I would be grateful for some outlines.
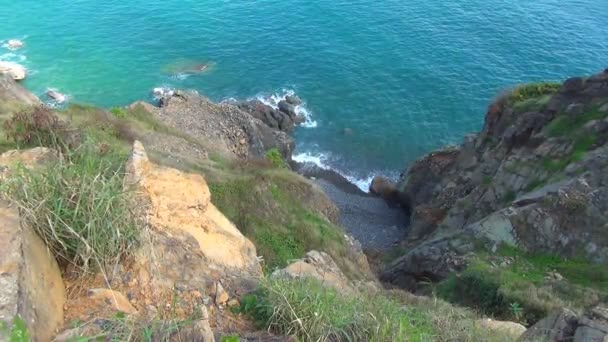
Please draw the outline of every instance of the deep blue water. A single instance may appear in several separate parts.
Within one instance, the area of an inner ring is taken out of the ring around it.
[[[196,89],[213,99],[264,97],[294,89],[306,102],[305,107],[317,127],[300,127],[295,134],[299,153],[323,158],[324,162],[355,178],[364,179],[377,172],[395,175],[412,160],[441,145],[459,142],[465,134],[481,127],[486,106],[499,91],[521,82],[562,79],[571,76],[596,72],[608,66],[608,0],[428,0],[424,1],[402,0],[285,0],[279,1],[129,0],[0,0],[0,39],[19,38],[25,40],[26,48],[13,52],[0,48],[0,60],[20,61],[32,72],[25,85],[41,95],[48,86],[71,95],[71,101],[107,106],[125,105],[137,99],[150,99],[150,89],[160,86]],[[187,77],[174,74],[181,66],[210,62],[208,73]]]

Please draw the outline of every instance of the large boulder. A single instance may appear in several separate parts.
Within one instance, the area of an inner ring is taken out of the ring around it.
[[[488,330],[493,331],[503,336],[508,336],[515,340],[521,337],[526,331],[526,327],[519,323],[512,322],[508,321],[502,321],[490,319],[481,319],[476,321],[476,325],[484,328]]]
[[[310,251],[305,257],[292,263],[283,269],[275,271],[272,275],[274,277],[292,279],[311,278],[320,281],[323,285],[334,288],[342,292],[353,292],[353,288],[349,282],[348,278],[343,273],[330,256],[326,252]]]
[[[0,266],[0,322],[11,325],[16,317],[20,317],[25,323],[33,341],[51,341],[56,332],[63,324],[65,297],[65,286],[57,262],[49,252],[41,238],[34,231],[31,227],[21,224],[17,208],[5,200],[0,200]]]
[[[520,341],[530,342],[535,341],[546,341],[565,342],[569,341],[576,342],[604,342],[608,340],[608,307],[600,305],[589,310],[580,316],[567,309],[561,309],[552,313],[527,330],[521,337]]]
[[[199,247],[199,252],[209,265],[215,268],[237,271],[244,275],[260,275],[260,265],[258,261],[255,247],[210,201],[210,191],[204,178],[198,174],[188,174],[175,169],[161,167],[150,162],[144,149],[140,142],[136,141],[133,146],[132,154],[127,166],[127,184],[135,187],[136,193],[143,203],[150,203],[145,213],[147,221],[152,227],[161,232],[166,232],[174,236],[184,235],[195,240]]]
[[[21,65],[17,63],[12,62],[0,61],[0,74],[5,74],[10,76],[14,80],[22,80],[26,78],[27,72],[26,68]]]

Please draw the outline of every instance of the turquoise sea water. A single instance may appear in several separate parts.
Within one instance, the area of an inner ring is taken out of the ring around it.
[[[521,82],[562,79],[571,76],[596,72],[608,66],[608,0],[462,0],[458,1],[368,0],[242,0],[238,1],[172,0],[0,0],[0,40],[15,38],[24,39],[26,48],[13,52],[0,47],[0,59],[21,62],[32,72],[25,85],[40,95],[50,86],[70,95],[72,101],[107,106],[125,105],[137,99],[151,99],[150,90],[156,87],[194,88],[213,99],[281,96],[286,90],[295,90],[304,100],[312,121],[295,132],[298,158],[316,159],[362,181],[376,172],[395,175],[412,160],[441,145],[459,142],[464,135],[481,127],[486,106],[499,91]],[[207,73],[187,77],[176,73],[182,66],[210,62]]]

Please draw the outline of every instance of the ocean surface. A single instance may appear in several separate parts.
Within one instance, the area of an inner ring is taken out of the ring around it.
[[[194,88],[214,100],[258,98],[270,102],[293,90],[306,102],[300,110],[309,116],[307,122],[295,132],[298,160],[310,160],[336,169],[363,187],[370,176],[380,173],[394,177],[413,160],[434,148],[461,141],[464,135],[481,128],[486,106],[496,94],[518,83],[542,80],[560,80],[570,76],[594,73],[608,66],[608,0],[383,0],[263,0],[217,1],[195,0],[0,0],[0,41],[16,38],[25,41],[25,48],[14,51],[0,47],[0,60],[19,62],[29,69],[30,75],[25,85],[41,96],[47,88],[54,88],[69,95],[70,101],[110,107],[124,105],[139,99],[153,100],[151,92],[155,87]],[[192,74],[189,70],[203,67],[205,72]]]

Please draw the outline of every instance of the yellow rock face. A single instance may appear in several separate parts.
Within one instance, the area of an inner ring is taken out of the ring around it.
[[[195,239],[201,252],[207,260],[217,268],[244,269],[259,268],[255,247],[210,201],[210,192],[205,180],[201,175],[185,173],[178,170],[159,166],[150,162],[141,143],[135,141],[132,157],[127,167],[128,176],[127,182],[135,186],[138,196],[149,203],[146,213],[149,222],[152,227],[168,234],[187,235]]]
[[[18,315],[25,321],[29,332],[34,341],[50,341],[59,327],[63,324],[63,308],[65,301],[65,288],[57,262],[48,251],[44,243],[32,229],[26,226],[21,226],[17,209],[0,199],[0,255],[0,321],[11,324],[14,317]]]

